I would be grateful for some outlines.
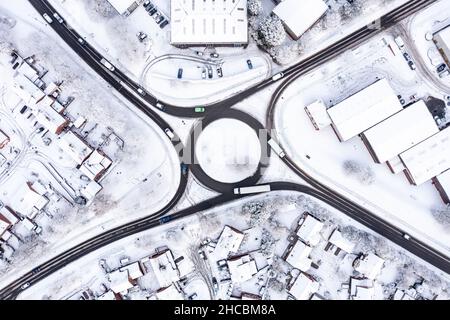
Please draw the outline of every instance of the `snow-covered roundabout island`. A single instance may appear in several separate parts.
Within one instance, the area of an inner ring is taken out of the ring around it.
[[[222,183],[237,183],[246,179],[254,175],[258,168],[261,156],[261,145],[256,131],[249,125],[237,119],[223,118],[214,121],[207,125],[200,134],[195,145],[196,158],[200,167],[211,178]]]

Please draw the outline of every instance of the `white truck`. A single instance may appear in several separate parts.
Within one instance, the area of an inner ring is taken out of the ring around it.
[[[102,58],[100,62],[108,69],[113,72],[114,70],[115,72],[115,67],[107,60],[103,58]]]
[[[270,185],[258,185],[256,186],[246,187],[234,188],[234,194],[243,194],[260,193],[272,191]]]
[[[274,152],[281,158],[285,157],[285,153],[277,143],[275,140],[269,138],[268,143]]]

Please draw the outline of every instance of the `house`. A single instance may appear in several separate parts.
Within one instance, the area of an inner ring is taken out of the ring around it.
[[[258,272],[255,260],[248,255],[241,255],[243,256],[234,257],[227,260],[227,262],[232,282],[235,283],[242,283],[249,280]]]
[[[35,218],[37,214],[43,210],[49,202],[49,199],[45,195],[38,192],[33,188],[33,183],[27,182],[25,187],[20,190],[20,199],[16,205],[15,209],[19,212],[31,219]]]
[[[316,293],[319,288],[319,283],[312,278],[312,277],[305,273],[301,272],[295,281],[289,289],[289,293],[293,296],[298,300],[306,300],[310,299],[313,294]]]
[[[240,231],[230,226],[226,225],[223,230],[218,240],[215,248],[213,253],[216,259],[219,260],[226,259],[229,255],[237,252],[244,238],[244,234]]]
[[[255,300],[257,301],[262,300],[262,297],[259,295],[251,293],[246,292],[242,292],[241,295],[241,300]]]
[[[135,286],[134,285],[131,280],[128,273],[128,270],[124,270],[118,269],[108,274],[108,276],[110,283],[110,289],[116,294],[118,294],[123,295],[127,293],[129,289],[130,289]]]
[[[351,299],[356,300],[373,300],[374,296],[373,280],[365,278],[361,278],[351,277],[350,280],[350,288],[349,294]]]
[[[312,250],[312,248],[300,240],[297,240],[296,242],[289,251],[287,256],[286,261],[295,268],[303,271],[307,271],[311,266],[312,260],[308,257]]]
[[[170,0],[171,32],[170,39],[170,43],[175,46],[216,45],[244,45],[248,43],[247,0],[220,1],[188,0]]]
[[[355,246],[355,244],[348,240],[343,237],[341,232],[337,229],[335,229],[330,236],[329,240],[328,238],[329,243],[336,247],[340,251],[337,251],[337,253],[342,250],[343,251],[347,253],[352,253]]]
[[[156,293],[156,296],[158,300],[184,300],[184,296],[182,292],[173,284],[169,286],[164,288],[159,289]]]
[[[77,165],[81,165],[89,156],[93,151],[93,149],[87,145],[84,141],[71,131],[69,131],[58,140],[60,148],[64,151],[64,153],[70,157]]]
[[[97,300],[116,300],[116,296],[112,290],[108,290],[108,291],[104,293],[98,297],[97,296]]]
[[[102,186],[95,181],[90,181],[87,185],[81,188],[80,191],[81,195],[86,198],[87,201],[93,200],[95,196],[102,190]]]
[[[434,119],[423,100],[419,100],[401,111],[395,114],[373,127],[362,133],[361,138],[367,147],[375,162],[379,163],[383,163],[397,156],[403,152],[411,148],[440,131]]]
[[[435,186],[439,192],[440,195],[445,204],[450,204],[450,169],[445,171],[441,174],[432,179]]]
[[[89,156],[82,164],[80,167],[81,172],[92,180],[97,181],[102,177],[104,173],[108,170],[112,163],[112,161],[99,150],[94,150]]]
[[[133,0],[107,0],[116,11],[121,15],[125,17],[130,15],[134,10],[138,8],[139,4],[139,1]]]
[[[2,206],[1,208],[0,206],[0,215],[1,215],[13,225],[20,221],[17,215],[13,210],[6,206]]]
[[[384,260],[373,253],[362,255],[355,260],[353,264],[354,269],[362,275],[367,278],[372,280],[376,278],[380,273],[384,265]]]
[[[445,61],[447,65],[450,65],[450,26],[448,26],[434,34],[433,36],[433,40],[435,43],[438,49]]]
[[[304,218],[300,222],[300,226],[297,232],[297,236],[301,239],[306,243],[314,246],[318,244],[320,240],[320,232],[323,227],[323,223],[310,214],[306,214]]]
[[[322,100],[316,100],[316,101],[312,103],[305,107],[305,111],[307,114],[316,130],[319,130],[331,124],[331,120],[327,112],[327,108]]]
[[[30,80],[22,74],[17,74],[14,78],[13,92],[22,99],[25,105],[30,106],[34,105],[44,98],[46,96],[44,92]]]
[[[410,183],[415,185],[419,185],[439,175],[450,168],[450,128],[445,128],[412,148],[404,152],[399,155],[405,170],[405,173]]]
[[[8,229],[12,226],[11,222],[4,216],[0,213],[0,238],[3,238],[3,236]]]
[[[141,264],[144,265],[144,270],[149,273],[149,268],[147,268],[148,263],[149,264],[154,273],[157,280],[160,288],[165,288],[169,287],[172,283],[180,280],[180,275],[176,264],[173,257],[171,250],[167,249],[161,251],[150,257],[145,258],[141,260]]]
[[[340,141],[346,141],[379,123],[390,116],[402,110],[403,108],[395,92],[386,79],[382,79],[363,89],[327,110],[329,116],[332,122],[332,126]]]
[[[38,122],[42,125],[49,131],[54,134],[59,135],[65,128],[70,122],[63,116],[54,108],[52,107],[55,103],[54,99],[48,96],[47,96],[35,104],[30,106],[35,117]]]
[[[1,129],[0,132],[0,149],[4,148],[8,143],[9,143],[10,139]]]
[[[328,9],[328,7],[324,1],[320,0],[304,0],[300,1],[296,0],[285,0],[281,2],[274,8],[273,13],[280,18],[284,25],[286,30],[293,39],[297,40],[323,16]]]

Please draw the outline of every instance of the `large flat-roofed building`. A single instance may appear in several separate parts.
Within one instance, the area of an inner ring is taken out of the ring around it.
[[[219,1],[211,0],[171,0],[171,6],[170,10],[171,14],[171,44],[177,46],[188,46],[214,44],[215,45],[244,45],[248,43],[247,0],[223,0]]]
[[[140,0],[107,0],[118,13],[123,16],[127,16],[129,15],[139,6]]]
[[[436,123],[424,102],[419,100],[406,108],[366,131],[361,135],[363,140],[367,147],[375,162],[382,163],[392,159],[403,152],[413,147],[433,135],[440,131]]]
[[[398,99],[396,94],[386,79],[381,79],[368,87],[360,91],[329,109],[327,111],[331,119],[333,128],[341,142],[345,141],[359,134],[377,124],[392,115],[402,110],[402,106]]]
[[[433,177],[433,182],[435,186],[439,192],[441,197],[444,202],[444,203],[449,204],[450,202],[450,170],[446,170],[446,171],[442,173],[434,178]]]
[[[284,25],[286,30],[293,39],[297,40],[323,16],[328,9],[328,7],[324,1],[320,0],[285,0],[281,2],[274,8],[273,13],[280,18]]]
[[[450,128],[446,128],[412,148],[400,154],[400,158],[402,161],[405,168],[406,168],[405,173],[412,184],[419,185],[442,173],[444,171],[450,168]]]
[[[434,34],[433,39],[440,52],[447,64],[450,64],[450,26],[447,26],[447,27],[441,30]]]

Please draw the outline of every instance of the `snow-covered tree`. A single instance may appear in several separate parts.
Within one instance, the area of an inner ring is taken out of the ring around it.
[[[375,180],[375,175],[373,171],[369,166],[365,166],[362,164],[356,161],[352,160],[346,160],[343,165],[344,171],[347,175],[351,176],[355,176],[360,183],[366,185],[371,185]]]
[[[450,206],[446,204],[446,206],[437,207],[432,209],[431,212],[436,221],[440,223],[444,228],[449,229],[450,229]]]
[[[262,11],[262,5],[261,0],[249,0],[247,4],[248,8],[248,13],[253,16],[255,16],[259,15]]]
[[[113,8],[111,4],[106,0],[85,0],[85,3],[87,11],[88,12],[92,14],[98,18],[99,16],[103,18],[109,19],[114,17],[118,15],[117,11]]]
[[[286,37],[286,33],[283,26],[282,21],[278,17],[274,15],[270,15],[263,19],[260,24],[258,30],[258,36],[264,45],[268,47],[272,47],[277,46],[282,44]]]
[[[270,49],[269,48],[269,53],[272,57],[275,62],[279,64],[288,64],[298,57],[299,53],[302,51],[302,47],[300,43],[296,42],[293,42],[288,44],[274,47]]]

